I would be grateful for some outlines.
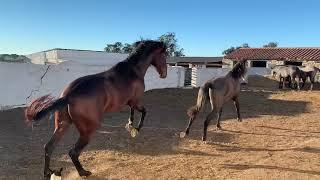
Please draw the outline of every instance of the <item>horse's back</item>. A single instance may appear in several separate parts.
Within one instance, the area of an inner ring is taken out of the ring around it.
[[[101,73],[97,74],[96,74],[84,76],[77,79],[71,82],[64,90],[62,94],[65,95],[89,95],[96,92],[98,90],[102,88],[103,88],[105,80],[106,80],[105,77],[103,77]]]

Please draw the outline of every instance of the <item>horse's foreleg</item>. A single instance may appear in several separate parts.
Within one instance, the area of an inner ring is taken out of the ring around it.
[[[80,136],[74,147],[69,151],[69,155],[80,176],[87,176],[91,175],[91,173],[90,171],[86,171],[81,164],[79,160],[79,158],[80,154],[84,147],[88,144],[89,140],[89,139],[88,135],[80,135]]]
[[[131,113],[128,124],[126,126],[127,129],[130,133],[132,137],[135,137],[143,126],[144,121],[146,114],[146,110],[144,106],[140,105],[136,105],[131,108]],[[134,110],[136,110],[140,112],[141,113],[141,117],[137,128],[135,128],[132,126],[134,114]]]
[[[139,121],[137,130],[139,131],[143,126],[144,120],[146,115],[146,111],[145,107],[141,106],[139,107],[137,107],[137,109],[141,114],[141,116],[140,121]]]
[[[313,89],[314,79],[316,78],[312,77],[314,78],[310,78],[310,83],[311,83],[310,87],[310,91],[314,90]]]
[[[240,114],[240,110],[238,97],[234,97],[236,98],[233,98],[235,108],[236,108],[237,115],[237,119],[239,122],[243,122],[242,121]]]
[[[56,145],[64,134],[68,128],[70,124],[67,122],[61,122],[55,130],[52,136],[47,144],[46,143],[44,147],[45,151],[45,158],[44,173],[44,177],[48,177],[50,176],[52,171],[51,171],[49,167],[50,165],[50,160],[52,153],[55,148]]]
[[[128,123],[126,125],[126,129],[130,132],[132,128],[132,124],[134,120],[134,110],[131,106],[130,108],[130,115],[128,121]]]
[[[280,76],[279,81],[279,89],[282,89],[282,80],[281,82],[282,78]]]

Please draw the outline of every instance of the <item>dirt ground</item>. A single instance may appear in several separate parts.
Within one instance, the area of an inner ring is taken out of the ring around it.
[[[145,127],[136,138],[131,138],[124,127],[129,115],[128,109],[115,113],[106,115],[102,126],[92,139],[89,146],[85,149],[80,159],[86,169],[92,171],[93,175],[84,179],[291,179],[320,179],[320,91],[316,90],[312,92],[287,90],[281,91],[275,89],[277,83],[263,79],[252,80],[249,85],[243,88],[240,97],[240,105],[243,122],[239,123],[235,119],[236,113],[232,103],[228,103],[224,106],[222,118],[222,131],[216,131],[213,120],[209,129],[207,143],[201,141],[203,123],[205,114],[209,108],[203,112],[193,125],[190,136],[184,139],[179,139],[179,132],[184,129],[187,123],[186,109],[195,103],[197,89],[171,89],[153,90],[145,93],[144,102],[148,111],[146,119]],[[53,121],[43,120],[31,126],[27,126],[24,121],[22,107],[11,110],[0,112],[0,179],[42,179],[43,163],[43,145],[48,141],[53,129]],[[51,165],[52,169],[64,168],[63,179],[80,179],[67,153],[76,141],[78,135],[75,130],[71,129],[54,152]]]

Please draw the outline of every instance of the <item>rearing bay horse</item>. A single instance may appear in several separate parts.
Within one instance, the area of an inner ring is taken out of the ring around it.
[[[198,92],[198,96],[196,105],[189,108],[187,113],[190,118],[188,125],[185,131],[180,133],[180,137],[182,138],[189,134],[190,128],[193,122],[197,116],[199,112],[205,104],[207,100],[210,100],[212,110],[207,116],[204,125],[202,141],[206,141],[207,132],[207,128],[211,120],[216,116],[217,124],[216,123],[217,129],[221,129],[220,123],[220,119],[222,112],[222,107],[227,101],[233,100],[237,113],[237,119],[240,123],[242,121],[240,116],[239,105],[238,97],[240,93],[240,81],[243,77],[246,72],[246,61],[242,61],[237,63],[229,73],[225,76],[217,78],[213,78],[209,80],[202,86],[200,88]]]
[[[55,111],[55,129],[51,138],[44,148],[45,150],[44,176],[49,177],[51,171],[49,167],[51,155],[56,145],[72,123],[73,123],[79,132],[80,136],[74,147],[69,151],[69,155],[80,176],[88,176],[92,173],[84,169],[80,163],[78,158],[82,150],[89,142],[91,136],[101,124],[102,117],[105,112],[116,112],[126,105],[130,106],[130,115],[128,124],[126,125],[127,129],[131,131],[131,135],[135,136],[140,129],[142,128],[146,110],[140,100],[145,91],[144,77],[149,66],[154,65],[161,78],[166,78],[167,74],[166,56],[167,56],[165,44],[162,42],[149,40],[135,43],[136,47],[133,53],[131,53],[127,59],[117,64],[107,71],[96,74],[85,76],[77,79],[70,83],[63,91],[58,99],[54,99],[48,95],[39,98],[33,101],[25,110],[27,121],[39,120],[50,112]],[[135,110],[139,111],[142,115],[137,128],[133,128],[132,124]]]

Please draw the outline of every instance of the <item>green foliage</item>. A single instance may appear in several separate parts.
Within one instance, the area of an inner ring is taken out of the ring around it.
[[[184,48],[179,48],[177,41],[178,43],[178,41],[175,34],[176,33],[170,32],[167,33],[162,35],[157,39],[160,41],[164,42],[166,44],[167,48],[168,55],[172,57],[177,57],[184,56],[183,49]]]
[[[278,47],[278,43],[276,42],[270,42],[267,44],[262,46],[265,47]]]
[[[233,46],[223,51],[222,54],[226,55],[232,52],[237,49],[242,48],[250,48],[249,44],[247,43],[242,44],[241,46],[233,47]]]
[[[178,43],[177,44],[178,40],[176,38],[175,33],[171,32],[169,32],[167,33],[162,35],[157,39],[160,41],[164,42],[168,48],[167,51],[168,51],[168,55],[172,57],[177,57],[184,56],[183,49],[184,48],[179,48]],[[135,47],[132,47],[135,45],[126,43],[122,44],[121,42],[116,42],[112,44],[107,44],[107,46],[103,49],[107,52],[112,53],[131,53],[134,48]],[[140,37],[140,40],[144,40],[144,38]]]
[[[0,62],[7,62],[22,63],[31,62],[31,60],[25,56],[21,55],[13,54],[0,54]]]

